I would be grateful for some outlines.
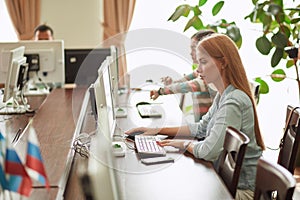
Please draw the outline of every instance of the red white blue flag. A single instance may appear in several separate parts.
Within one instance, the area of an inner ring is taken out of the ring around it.
[[[34,128],[30,125],[29,129],[28,142],[26,160],[26,164],[27,170],[31,178],[32,178],[38,181],[49,189],[50,188],[49,183],[48,177],[47,177],[40,150],[39,145],[38,139],[35,132]]]
[[[30,196],[31,191],[32,187],[32,182],[21,161],[18,155],[11,145],[7,145],[6,152],[5,166],[5,170],[7,178],[7,188],[9,191],[13,191],[25,196]]]
[[[3,191],[4,189],[5,191],[7,184],[5,174],[4,164],[5,158],[6,145],[5,138],[2,133],[0,129],[0,185]]]

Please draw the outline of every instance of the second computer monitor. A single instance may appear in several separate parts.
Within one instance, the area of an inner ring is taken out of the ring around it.
[[[25,55],[28,56],[30,76],[35,78],[36,74],[41,81],[41,82],[49,84],[56,86],[60,86],[64,85],[65,81],[64,56],[64,42],[61,40],[36,41],[26,40],[28,41],[8,42],[1,42],[0,45],[0,83],[4,83],[5,81],[8,70],[7,60],[3,59],[9,51],[20,46],[25,46]]]
[[[66,49],[64,50],[65,54],[65,82],[69,84],[73,84],[74,83],[78,85],[84,85],[88,86],[93,83],[94,83],[98,76],[98,69],[101,64],[105,59],[106,57],[110,55],[110,49],[108,48],[97,48],[95,49]]]
[[[10,53],[8,55],[8,61],[9,59],[8,66],[8,70],[5,84],[3,100],[4,103],[17,96],[17,93],[20,93],[20,90],[22,90],[24,77],[27,70],[26,67],[26,57],[24,57],[25,48],[26,47],[23,46],[10,50]]]

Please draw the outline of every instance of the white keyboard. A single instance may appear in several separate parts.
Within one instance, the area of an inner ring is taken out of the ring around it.
[[[162,117],[162,114],[156,109],[155,108],[153,105],[138,105],[137,108],[139,113],[142,118],[153,117],[157,118]]]
[[[141,158],[145,158],[154,157],[165,156],[166,154],[166,153],[165,149],[157,144],[158,141],[162,141],[158,138],[160,137],[145,135],[136,135],[135,138],[135,144],[137,151],[137,152],[140,157]]]
[[[27,109],[25,106],[21,105],[17,106],[19,107],[5,106],[0,108],[0,115],[18,114],[22,114],[26,113]]]

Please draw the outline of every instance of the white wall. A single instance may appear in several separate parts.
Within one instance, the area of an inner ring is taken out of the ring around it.
[[[65,48],[92,48],[97,46],[102,40],[102,29],[100,20],[102,15],[101,6],[101,2],[98,0],[87,0],[89,1],[81,0],[41,0],[41,23],[46,23],[54,29],[54,35],[55,39],[64,39]]]

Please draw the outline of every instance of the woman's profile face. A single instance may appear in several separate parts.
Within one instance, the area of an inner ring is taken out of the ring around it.
[[[207,84],[211,83],[215,84],[223,80],[222,79],[220,72],[221,68],[221,64],[218,60],[211,57],[203,48],[199,47],[198,47],[196,52],[198,64],[197,72],[198,72],[200,78]]]

